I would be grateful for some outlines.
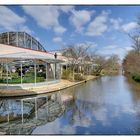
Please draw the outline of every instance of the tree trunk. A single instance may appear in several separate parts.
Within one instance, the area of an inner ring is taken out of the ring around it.
[[[73,68],[73,82],[74,80],[74,66]]]

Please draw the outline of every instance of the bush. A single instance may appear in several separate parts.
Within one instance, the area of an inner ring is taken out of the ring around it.
[[[71,79],[72,72],[69,70],[63,70],[62,77],[62,79]]]
[[[140,74],[135,74],[132,76],[132,80],[133,78],[136,82],[140,82]]]
[[[35,75],[34,72],[29,72],[25,74],[25,77],[33,77]]]
[[[34,83],[35,79],[34,81],[34,77],[23,77],[22,82],[23,83]],[[12,78],[11,80],[8,80],[8,83],[11,84],[20,84],[21,82],[21,81],[20,77],[16,78]],[[43,77],[37,77],[36,80],[36,82],[44,82],[45,80],[45,78]],[[0,79],[0,83],[7,83],[6,79]]]
[[[42,73],[37,73],[37,77],[46,77],[46,73],[44,73],[40,72]]]
[[[36,81],[39,82],[44,82],[45,80],[45,78],[43,77],[37,77]]]
[[[18,73],[11,73],[11,76],[14,78],[18,78],[19,74],[18,76]]]
[[[76,81],[80,81],[85,80],[85,78],[82,74],[78,73],[80,74],[76,73],[78,74],[74,74],[74,78]]]
[[[19,77],[17,78],[13,78],[10,80],[8,80],[8,83],[11,84],[17,84],[21,83],[21,79]],[[5,81],[6,83],[6,80]]]

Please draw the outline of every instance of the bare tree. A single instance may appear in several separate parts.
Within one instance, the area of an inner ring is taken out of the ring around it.
[[[98,65],[96,69],[96,74],[99,75],[100,75],[102,70],[107,66],[107,60],[102,56],[97,55],[94,57],[95,61],[94,59],[96,65],[97,64]]]
[[[140,34],[136,34],[134,35],[128,34],[132,41],[132,49],[133,47],[136,53],[140,53]]]
[[[118,72],[118,71],[120,67],[119,63],[120,61],[119,57],[116,55],[112,55],[108,58],[105,57],[95,53],[92,54],[94,55],[91,55],[92,62],[95,68],[94,67],[93,71],[95,75],[99,75],[103,72],[101,71],[104,70],[109,74],[110,72],[114,73]]]
[[[107,61],[108,61],[108,68],[114,70],[119,70],[120,66],[119,62],[120,64],[120,57],[119,59],[118,55],[114,54],[110,56]]]
[[[80,67],[78,66],[83,63],[85,58],[87,55],[88,50],[90,47],[90,45],[86,44],[81,44],[79,45],[68,45],[64,50],[62,54],[63,56],[67,57],[68,61],[68,65],[72,68],[73,74],[73,81],[74,79],[74,72],[76,67]]]
[[[131,75],[135,74],[139,74],[140,72],[140,55],[133,50],[129,52],[125,58],[123,62],[123,67],[126,73]]]

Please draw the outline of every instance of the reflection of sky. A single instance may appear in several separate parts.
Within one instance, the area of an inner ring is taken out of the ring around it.
[[[35,129],[32,134],[74,134],[75,132],[74,128],[70,127],[72,126],[67,125],[63,125],[63,123],[61,123],[61,119],[57,119],[53,122],[47,123],[46,125],[40,126]]]
[[[90,82],[87,84],[80,86],[80,88],[75,88],[74,92],[76,92],[75,97],[75,101],[69,110],[66,110],[64,114],[59,118],[53,122],[50,123],[42,126],[37,127],[34,131],[33,134],[136,134],[140,134],[138,130],[140,122],[140,109],[139,111],[140,104],[134,104],[134,102],[132,99],[132,92],[125,81],[126,81],[124,77],[123,76],[120,76],[116,77],[111,77],[113,78],[103,77],[103,78],[93,82]]]
[[[94,110],[94,107],[89,109],[91,116],[90,114],[90,118],[85,114],[84,113],[85,111],[88,115],[87,111],[81,110],[82,114],[79,118],[79,112],[77,109],[76,112],[65,112],[66,114],[62,116],[62,117],[55,120],[55,121],[42,126],[37,127],[33,132],[33,134],[117,134],[122,133],[124,134],[131,133],[133,129],[134,124],[135,114],[137,112],[132,111],[132,109],[128,110],[128,107],[125,106],[122,108],[115,106],[113,106],[109,108],[102,106],[103,107],[99,107],[99,109]]]

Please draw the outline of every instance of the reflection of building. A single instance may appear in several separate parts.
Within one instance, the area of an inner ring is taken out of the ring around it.
[[[25,83],[34,83],[35,86],[37,82],[42,82],[53,81],[57,79],[60,79],[60,75],[61,71],[60,64],[63,61],[61,56],[57,56],[51,53],[48,53],[42,45],[34,38],[28,34],[24,32],[8,32],[0,34],[0,82],[4,84],[7,84],[7,88],[9,84],[21,84],[22,87],[24,82]]]
[[[0,132],[3,132],[7,134],[31,134],[32,130],[38,126],[43,125],[49,122],[52,122],[63,114],[65,107],[62,102],[60,93],[56,93],[54,94],[41,96],[37,96],[28,98],[19,99],[11,100],[13,99],[3,100],[2,102],[2,106],[0,101],[1,108],[0,106],[0,117],[4,116],[5,120],[5,123],[0,123]]]

